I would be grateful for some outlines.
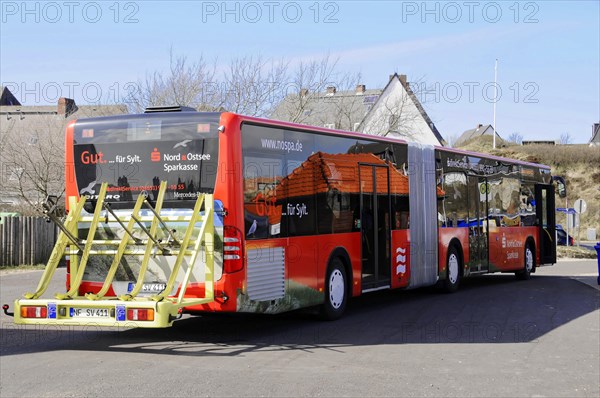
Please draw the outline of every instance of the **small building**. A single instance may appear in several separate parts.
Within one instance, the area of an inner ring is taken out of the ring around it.
[[[393,74],[389,78],[388,84],[382,89],[367,89],[364,84],[357,84],[354,90],[339,90],[334,86],[328,86],[324,92],[311,92],[305,88],[294,94],[288,95],[275,109],[271,115],[272,119],[349,131],[355,131],[371,134],[396,137],[410,141],[434,145],[446,145],[445,141],[425,111],[406,79],[406,75]]]
[[[594,123],[592,127],[592,135],[590,140],[589,143],[590,146],[600,146],[600,123]]]
[[[447,144],[419,101],[405,75],[393,74],[388,83],[359,126],[358,131],[370,134],[394,137],[423,144],[443,146]]]
[[[494,133],[499,141],[504,141],[497,132],[495,132],[493,127],[489,124],[484,125],[479,123],[478,126],[472,129],[467,130],[463,132],[453,144],[454,147],[458,147],[463,145],[476,138],[484,136],[488,136],[493,137]]]
[[[273,119],[309,125],[349,131],[356,131],[362,120],[381,94],[382,89],[367,89],[365,85],[359,83],[354,90],[339,90],[336,86],[329,85],[324,92],[311,92],[308,88],[303,88],[297,93],[288,95],[275,109],[269,118]]]
[[[555,140],[523,140],[522,143],[522,145],[556,145],[559,143]]]

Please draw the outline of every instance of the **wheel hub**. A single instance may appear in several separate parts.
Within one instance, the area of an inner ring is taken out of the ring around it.
[[[454,284],[457,282],[458,278],[459,269],[457,256],[454,253],[449,256],[448,265],[448,276],[451,283]]]
[[[331,273],[329,284],[329,299],[332,307],[336,309],[340,308],[343,302],[345,290],[344,285],[344,279],[342,273],[337,269]]]
[[[526,259],[525,257],[526,262],[525,263],[527,272],[531,272],[533,269],[533,255],[532,251],[528,248],[526,250]]]

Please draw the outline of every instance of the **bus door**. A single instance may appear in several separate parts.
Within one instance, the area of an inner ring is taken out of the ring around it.
[[[541,264],[552,264],[556,263],[556,255],[555,230],[555,203],[554,189],[553,185],[545,184],[535,184],[535,203],[537,224],[539,229],[540,260]]]
[[[360,219],[362,270],[362,291],[390,286],[390,208],[389,185],[389,167],[382,165],[359,164],[360,204]]]
[[[470,273],[487,272],[489,268],[489,230],[488,209],[488,203],[489,185],[486,177],[468,176],[468,200],[469,204],[468,208],[469,212],[469,241]]]

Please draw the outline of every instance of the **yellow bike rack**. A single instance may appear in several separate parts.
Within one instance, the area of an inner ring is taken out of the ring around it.
[[[153,207],[143,193],[139,195],[130,215],[118,216],[105,201],[107,183],[102,183],[92,217],[82,212],[87,199],[84,195],[77,201],[71,198],[70,211],[64,223],[59,224],[61,231],[36,290],[15,301],[15,324],[136,327],[155,328],[168,327],[178,318],[182,308],[209,303],[214,300],[214,205],[213,196],[209,194],[199,194],[191,216],[160,216],[167,185],[162,181]],[[116,297],[107,296],[123,255],[138,253],[140,245],[145,247],[139,273],[133,289],[127,294]],[[177,256],[164,290],[159,294],[147,297],[139,296],[151,256]],[[114,256],[102,286],[98,293],[78,294],[90,256],[110,255]],[[70,255],[70,289],[65,293],[57,293],[52,300],[40,298],[46,291],[60,261],[66,255]],[[204,251],[205,297],[185,297],[195,264],[200,251]],[[121,239],[95,239],[96,231],[102,221],[108,222],[109,216],[125,230]],[[178,240],[167,226],[167,222],[188,223],[182,240]],[[187,268],[177,296],[168,296],[175,286],[177,276],[186,258]],[[79,223],[90,224],[86,239],[77,239]],[[170,236],[166,243],[159,240],[157,234],[160,225]],[[135,237],[132,231],[136,224],[145,234],[146,239]],[[151,212],[151,216],[140,217],[139,213],[144,204]],[[88,318],[78,316],[82,311],[93,315]],[[193,240],[194,230],[199,230],[197,237]],[[106,250],[106,246],[116,246],[116,249]],[[150,222],[150,228],[145,227]]]

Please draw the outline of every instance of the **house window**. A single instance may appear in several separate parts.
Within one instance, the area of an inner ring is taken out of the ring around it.
[[[327,123],[323,125],[325,126],[323,127],[330,129],[334,129],[336,128],[335,123]]]
[[[11,166],[7,169],[9,176],[8,180],[11,181],[19,181],[24,171],[23,167]]]
[[[357,123],[354,123],[353,127],[353,131],[358,131],[359,125],[360,127],[360,122],[355,122]]]

